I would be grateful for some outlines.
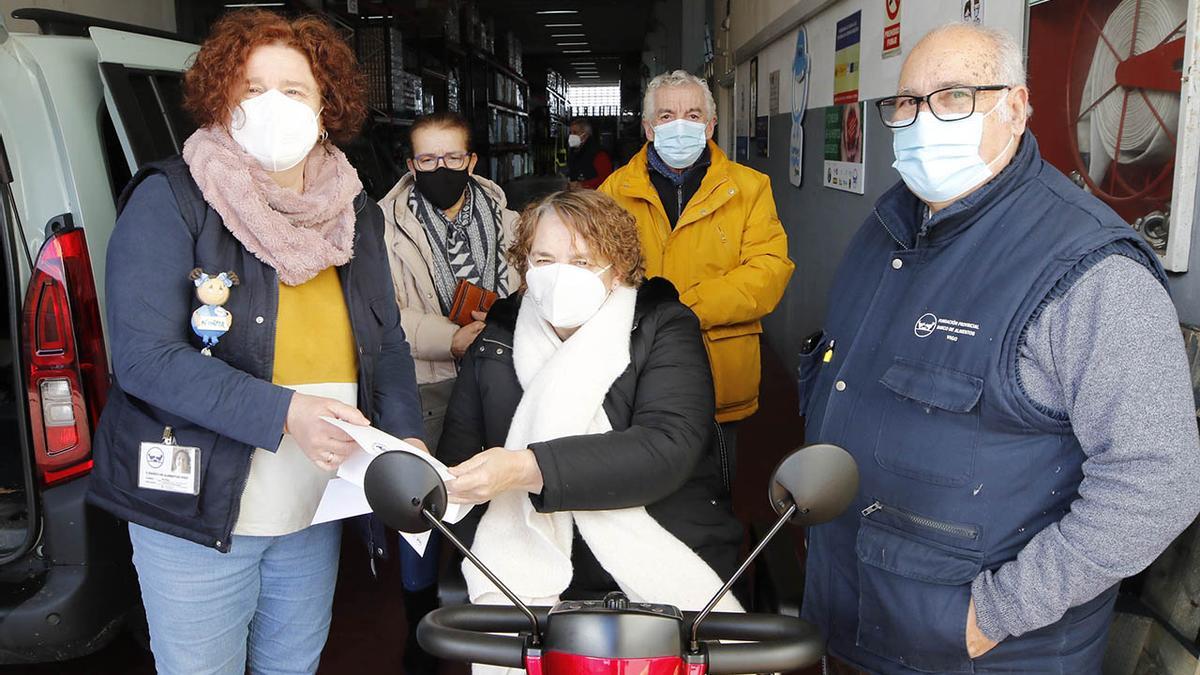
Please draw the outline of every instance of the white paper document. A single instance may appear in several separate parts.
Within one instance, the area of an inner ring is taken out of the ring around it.
[[[419,457],[435,469],[444,482],[453,478],[445,465],[430,455],[403,441],[373,427],[355,425],[325,416],[322,419],[346,432],[360,446],[339,466],[336,476],[330,480],[313,519],[313,524],[343,519],[368,513],[372,510],[366,499],[363,487],[366,470],[375,457],[385,452],[394,451],[408,452]],[[442,520],[448,524],[458,523],[470,510],[472,505],[448,504]],[[418,534],[400,534],[420,555],[424,555],[430,532],[426,531]]]

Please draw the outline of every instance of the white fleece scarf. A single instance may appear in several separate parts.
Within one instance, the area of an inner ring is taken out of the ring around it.
[[[684,610],[700,610],[724,583],[698,555],[667,531],[642,507],[596,511],[537,513],[526,492],[512,491],[493,498],[478,527],[472,551],[525,602],[534,605],[553,605],[572,580],[571,553],[574,523],[598,561],[633,602],[668,603]],[[602,404],[614,381],[630,364],[630,338],[637,292],[622,285],[611,294],[599,311],[565,342],[558,338],[552,327],[538,315],[534,302],[522,302],[515,329],[513,348],[514,367],[524,393],[514,415],[505,447],[511,450],[525,449],[532,443],[576,435],[604,433],[612,429]],[[466,560],[463,569],[471,602],[479,604],[509,604],[507,599]],[[744,611],[732,595],[727,595],[715,609],[722,611]]]

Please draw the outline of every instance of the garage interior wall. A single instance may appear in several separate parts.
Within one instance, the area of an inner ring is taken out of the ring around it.
[[[12,31],[36,33],[38,28],[33,21],[16,20],[11,18],[11,11],[21,8],[36,8],[62,11],[96,17],[173,32],[176,30],[175,3],[158,0],[0,0],[0,11],[3,15],[6,26]]]
[[[779,215],[789,236],[789,253],[797,266],[782,304],[764,323],[767,342],[790,369],[795,363],[800,340],[822,326],[832,275],[850,239],[869,213],[876,199],[900,178],[892,168],[891,132],[883,126],[872,104],[875,99],[894,94],[900,67],[911,47],[930,29],[961,18],[960,0],[904,0],[901,4],[901,54],[884,60],[881,55],[885,4],[880,0],[844,0],[828,3],[799,0],[729,0],[729,31],[721,31],[728,0],[712,0],[718,54],[716,68],[718,78],[730,68],[735,68],[734,86],[718,88],[718,110],[732,110],[735,119],[722,119],[720,141],[724,150],[733,157],[734,137],[749,135],[754,121],[747,110],[750,72],[749,60],[734,64],[733,53],[802,4],[825,7],[806,21],[810,61],[808,108],[804,121],[805,143],[802,184],[797,189],[787,179],[791,124],[791,70],[798,28],[794,28],[758,51],[758,115],[769,115],[769,73],[780,70],[779,112],[769,118],[768,157],[761,157],[751,142],[748,164],[770,176]],[[858,195],[822,186],[824,125],[821,108],[833,104],[834,40],[838,21],[861,9],[861,51],[860,100],[865,101],[865,195]],[[984,0],[984,24],[1009,30],[1021,41],[1025,27],[1023,2]]]

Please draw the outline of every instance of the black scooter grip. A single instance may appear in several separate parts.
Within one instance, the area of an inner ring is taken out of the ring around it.
[[[524,668],[525,638],[520,636],[493,635],[492,632],[529,633],[531,626],[528,619],[517,607],[466,604],[437,609],[425,616],[418,625],[417,639],[423,649],[434,656],[450,660],[517,668]],[[533,611],[541,624],[545,625],[549,607],[533,607]]]
[[[708,672],[712,675],[730,675],[738,673],[781,672],[809,667],[817,663],[824,654],[824,638],[816,627],[795,617],[780,615],[725,613],[712,613],[701,624],[698,638],[705,642],[708,659]],[[747,642],[740,644],[717,644],[712,640],[741,640]],[[690,624],[695,613],[685,613],[685,622]]]

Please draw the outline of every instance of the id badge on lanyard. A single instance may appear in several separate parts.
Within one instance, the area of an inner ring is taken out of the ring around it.
[[[201,449],[193,446],[183,446],[178,444],[170,427],[164,427],[162,440],[158,442],[144,442],[140,444],[139,457],[138,488],[185,494],[198,495],[200,488],[200,467]]]

